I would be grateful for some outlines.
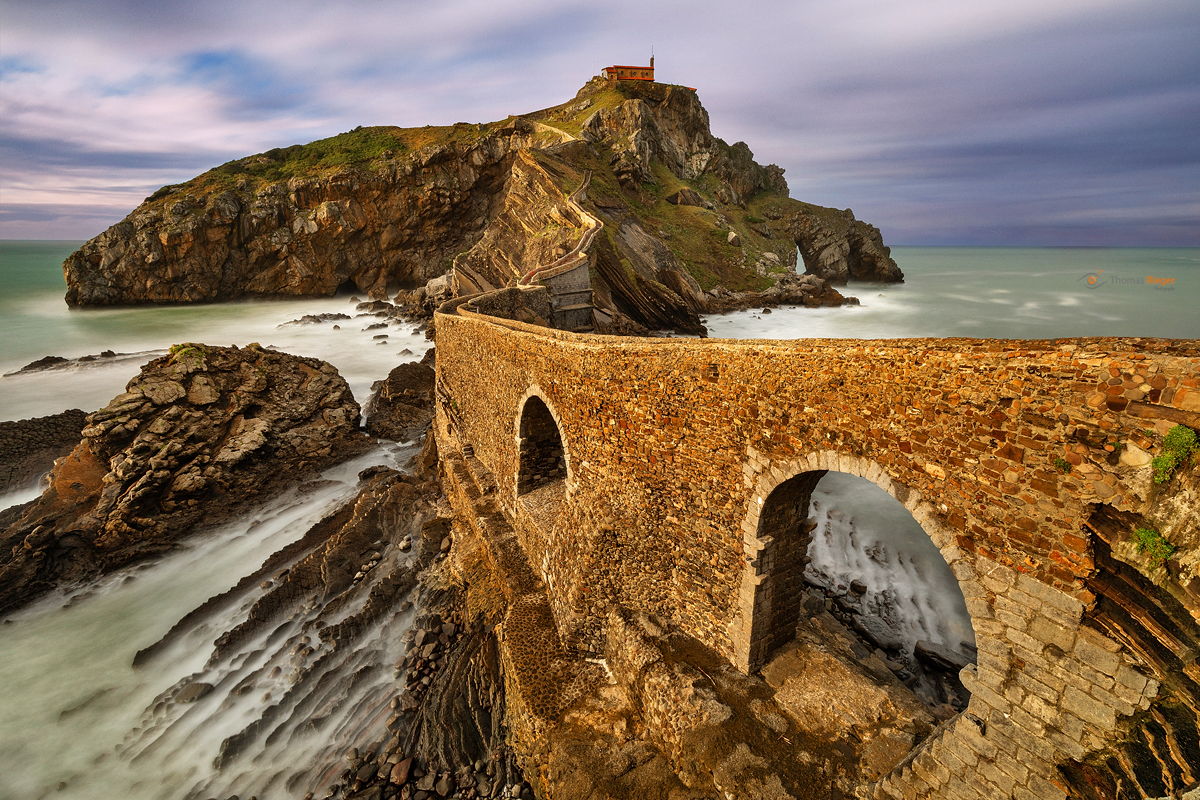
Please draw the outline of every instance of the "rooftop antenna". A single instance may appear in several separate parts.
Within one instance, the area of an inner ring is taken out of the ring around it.
[[[650,68],[653,69],[654,67],[654,47],[652,44],[652,52],[650,62]]]

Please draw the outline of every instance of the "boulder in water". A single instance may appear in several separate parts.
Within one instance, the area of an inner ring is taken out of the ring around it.
[[[270,351],[255,345],[240,349],[189,344],[173,347],[170,353],[150,362],[107,407],[89,416],[78,446],[56,464],[45,493],[0,534],[0,612],[15,609],[62,582],[89,578],[169,549],[200,524],[216,524],[232,518],[253,498],[364,450],[370,442],[358,429],[359,408],[345,381],[329,363]]]
[[[366,407],[366,431],[372,435],[398,441],[412,441],[419,437],[432,420],[432,411],[435,374],[432,363],[434,350],[430,350],[420,363],[404,363],[393,369],[385,380],[377,382],[373,387],[374,392]]]

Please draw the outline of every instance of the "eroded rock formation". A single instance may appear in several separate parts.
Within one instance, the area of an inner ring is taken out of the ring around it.
[[[807,271],[836,285],[844,285],[851,280],[886,283],[903,281],[903,274],[891,257],[889,248],[884,245],[879,230],[873,226],[856,219],[849,208],[839,214],[824,214],[802,213],[789,216],[783,222],[794,236]]]
[[[326,362],[277,353],[253,345],[242,349],[179,344],[170,354],[150,362],[107,407],[89,416],[78,446],[54,466],[48,490],[0,535],[0,611],[15,608],[62,581],[84,579],[168,549],[201,522],[211,524],[228,518],[246,501],[288,480],[328,465],[364,449],[369,441],[358,429],[359,408],[343,378]]]
[[[403,442],[415,440],[424,432],[432,418],[432,406],[435,377],[433,363],[435,350],[430,349],[421,362],[403,363],[394,368],[384,380],[376,382],[373,386],[373,393],[364,410],[366,417],[366,431],[372,435]]]

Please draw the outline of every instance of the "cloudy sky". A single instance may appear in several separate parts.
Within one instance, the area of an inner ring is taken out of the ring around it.
[[[409,126],[493,120],[563,102],[604,65],[646,62],[653,45],[660,80],[697,87],[718,137],[747,141],[759,161],[783,165],[794,198],[845,208],[878,225],[890,244],[1200,246],[1200,4],[1195,0],[800,0],[757,3],[498,0],[311,2],[307,0],[0,0],[0,238],[89,238],[121,218],[151,191],[239,156],[378,124]]]

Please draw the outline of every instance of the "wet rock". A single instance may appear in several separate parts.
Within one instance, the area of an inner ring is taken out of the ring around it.
[[[174,696],[177,703],[190,703],[200,699],[210,693],[215,688],[212,684],[201,682],[196,682],[187,685]]]
[[[936,669],[951,672],[956,674],[962,669],[972,663],[967,657],[945,646],[926,640],[921,640],[916,643],[914,651],[916,658]]]
[[[897,631],[884,621],[876,617],[855,615],[852,622],[854,629],[860,633],[870,642],[876,646],[885,650],[897,650],[903,646],[903,640]]]
[[[418,437],[431,421],[435,373],[430,364],[409,362],[398,366],[391,371],[386,379],[378,382],[372,387],[374,392],[365,409],[367,417],[366,428],[371,435],[398,441],[410,441]]]
[[[414,759],[410,757],[400,761],[395,764],[390,773],[389,779],[393,784],[402,785],[408,781],[413,767]]]
[[[343,313],[325,312],[317,315],[305,315],[298,319],[289,321],[278,326],[279,327],[320,324],[329,321],[351,319],[349,315]],[[340,326],[335,325],[333,329],[340,329]]]
[[[62,365],[69,363],[69,359],[62,357],[53,355],[49,355],[23,366],[20,370],[22,372],[40,371],[52,367]]]
[[[0,422],[0,493],[35,479],[38,475],[51,469],[55,460],[68,455],[79,442],[82,430],[86,424],[86,413],[78,409],[72,409],[57,414],[24,420]]]

